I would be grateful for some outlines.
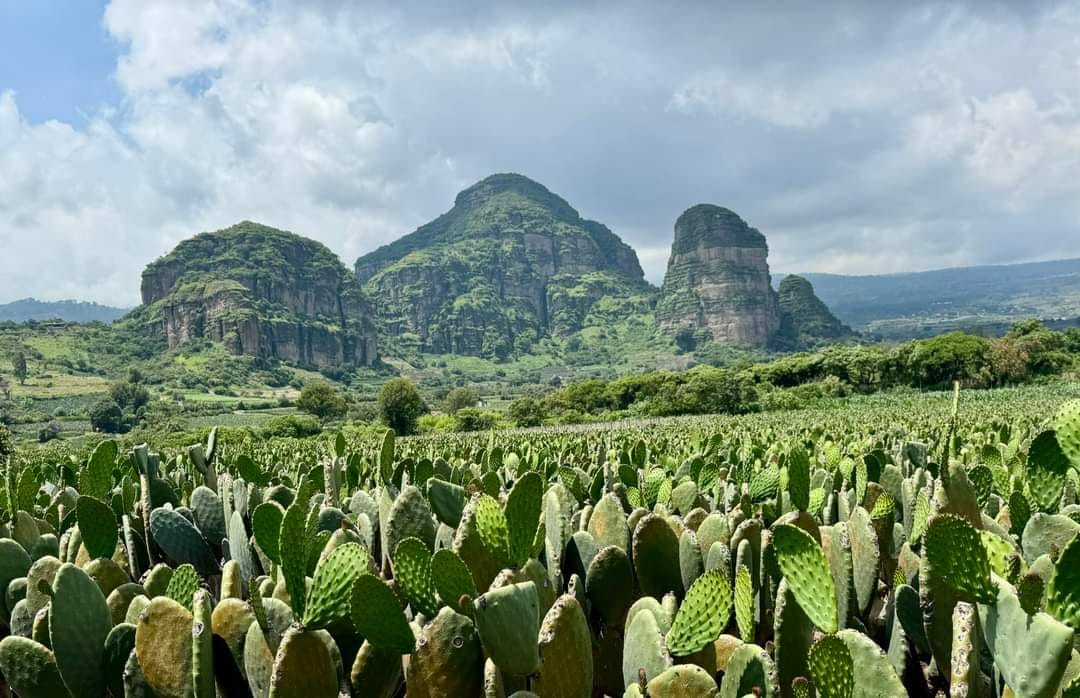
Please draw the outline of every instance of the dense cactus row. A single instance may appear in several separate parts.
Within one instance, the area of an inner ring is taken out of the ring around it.
[[[87,696],[421,697],[756,696],[845,698],[901,695],[1039,698],[1080,695],[1080,662],[1075,631],[1080,625],[1080,402],[1065,404],[1047,429],[996,422],[958,426],[956,418],[924,442],[900,430],[849,435],[817,429],[684,435],[625,432],[533,433],[515,449],[463,439],[455,443],[418,440],[352,446],[339,437],[332,452],[313,465],[258,462],[244,453],[221,454],[215,439],[169,455],[103,442],[86,462],[3,473],[0,527],[0,673],[17,696]]]

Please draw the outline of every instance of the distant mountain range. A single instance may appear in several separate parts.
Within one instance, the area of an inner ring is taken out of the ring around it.
[[[71,300],[53,301],[42,301],[32,298],[27,298],[0,305],[0,322],[12,321],[17,322],[54,320],[58,319],[73,322],[103,322],[108,323],[120,318],[127,313],[128,309],[106,306],[97,303]]]
[[[889,339],[929,336],[953,329],[982,329],[992,333],[1018,319],[1037,316],[1056,325],[1073,324],[1080,315],[1080,258],[1042,262],[966,267],[920,272],[859,276],[813,273],[799,274],[811,282],[816,293],[840,319],[857,329]],[[778,285],[785,275],[777,273],[772,281]]]

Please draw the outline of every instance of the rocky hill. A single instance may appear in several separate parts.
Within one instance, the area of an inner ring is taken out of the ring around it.
[[[375,332],[358,281],[336,256],[321,243],[246,220],[227,229],[203,233],[180,243],[172,252],[150,264],[142,273],[141,294],[143,305],[134,311],[131,318],[166,336],[170,349],[199,338],[222,342],[233,352],[315,366],[341,366],[369,364],[377,357]]]
[[[765,236],[728,209],[708,204],[699,204],[686,210],[676,221],[673,242],[656,314],[657,326],[665,333],[674,334],[684,329],[707,332],[715,342],[761,348],[769,345],[780,327],[781,316],[777,294],[771,287],[767,260],[768,250]]]
[[[422,351],[499,358],[530,351],[543,338],[565,336],[615,317],[650,312],[656,290],[646,282],[635,252],[604,225],[581,217],[566,201],[538,183],[518,174],[494,174],[458,194],[452,209],[408,235],[358,259],[355,270],[374,303],[383,331],[392,337],[414,337]]]
[[[810,348],[831,342],[838,342],[854,338],[856,334],[850,328],[835,317],[826,304],[817,297],[811,283],[803,277],[795,275],[789,275],[784,277],[779,286],[778,296],[781,313],[781,321],[779,329],[772,342],[776,348],[793,350]]]

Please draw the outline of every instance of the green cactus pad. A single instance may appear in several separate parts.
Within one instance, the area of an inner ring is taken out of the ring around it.
[[[926,528],[929,522],[930,508],[929,494],[927,489],[924,488],[919,490],[915,500],[911,537],[912,543],[917,543],[926,532]]]
[[[201,580],[194,567],[188,563],[176,569],[169,582],[165,595],[183,606],[190,612],[193,608],[193,596],[199,588]]]
[[[475,504],[475,511],[476,529],[482,543],[490,554],[501,566],[509,563],[509,532],[507,519],[498,501],[488,495],[482,495]]]
[[[1032,571],[1020,577],[1016,586],[1018,598],[1022,608],[1031,616],[1043,610],[1043,602],[1046,590],[1046,585],[1042,577]],[[1051,613],[1056,617],[1064,622],[1057,614]]]
[[[662,673],[649,681],[646,686],[646,694],[651,698],[682,698],[688,696],[707,698],[719,695],[719,690],[713,678],[709,672],[697,665],[690,664],[670,667]]]
[[[775,666],[768,653],[763,648],[746,642],[735,649],[728,660],[720,687],[720,698],[742,698],[751,694],[765,698],[779,698],[780,692]]]
[[[816,642],[810,649],[808,657],[808,665],[810,676],[819,695],[823,698],[852,698],[855,687],[853,660],[846,644],[836,635],[826,635]]]
[[[56,574],[49,616],[49,643],[55,656],[57,666],[65,683],[74,695],[91,697],[104,695],[106,687],[101,667],[105,640],[112,626],[112,618],[105,599],[96,583],[82,570],[70,563],[64,563]]]
[[[588,698],[592,695],[593,675],[592,637],[586,617],[580,605],[572,595],[562,595],[545,615],[539,634],[539,650],[543,660],[539,677],[533,687],[539,695],[557,698]]]
[[[279,503],[271,500],[259,504],[253,511],[251,517],[252,531],[257,545],[267,557],[276,564],[280,564],[279,544],[281,523],[286,512]]]
[[[504,512],[508,530],[508,540],[509,562],[516,567],[520,567],[531,557],[533,544],[540,518],[544,484],[543,479],[535,472],[527,472],[516,481],[507,498]]]
[[[697,652],[715,640],[723,631],[729,621],[733,602],[732,591],[726,571],[712,570],[699,577],[690,588],[676,615],[666,640],[670,653],[677,657],[686,656]]]
[[[77,505],[77,516],[83,544],[91,558],[106,558],[112,556],[116,548],[118,533],[116,516],[110,506],[95,498],[84,495],[79,498]]]
[[[27,638],[15,636],[9,636],[0,641],[0,671],[10,686],[20,698],[63,698],[70,695],[59,673],[53,653],[41,644]]]
[[[864,634],[852,629],[840,630],[837,635],[847,647],[853,662],[855,689],[852,695],[856,698],[874,698],[878,696],[900,696],[907,695],[906,690],[885,654],[875,642]]]
[[[599,551],[590,564],[586,576],[586,594],[593,608],[608,625],[617,627],[623,625],[625,615],[634,601],[634,577],[632,565],[624,549],[614,545],[609,545]]]
[[[642,593],[659,599],[669,592],[674,592],[678,597],[684,593],[679,564],[679,540],[671,527],[663,518],[650,513],[639,521],[633,534],[632,559]]]
[[[193,604],[192,647],[192,663],[194,698],[215,698],[216,692],[213,656],[212,608],[213,603],[208,590],[199,589],[194,593]]]
[[[394,578],[415,613],[421,613],[428,618],[433,618],[438,611],[439,605],[432,570],[432,556],[426,545],[417,538],[406,538],[399,543],[392,557]]]
[[[224,506],[221,498],[214,490],[202,485],[194,489],[190,497],[190,507],[194,515],[196,525],[205,538],[209,541],[218,542],[227,537],[228,533],[224,516]]]
[[[788,453],[787,468],[788,481],[787,485],[792,504],[797,510],[808,511],[810,506],[810,459],[801,445],[794,445]]]
[[[1037,513],[1031,516],[1023,530],[1021,541],[1024,559],[1029,565],[1033,565],[1039,557],[1053,553],[1055,548],[1059,551],[1064,549],[1080,531],[1080,525],[1065,515]]]
[[[363,574],[356,580],[351,600],[351,617],[355,627],[365,639],[378,648],[403,654],[411,654],[415,647],[415,638],[396,596],[392,590],[379,578],[369,574]]]
[[[207,542],[195,526],[179,512],[164,508],[158,508],[153,510],[150,516],[150,526],[153,539],[160,549],[170,558],[181,564],[186,563],[192,564],[201,576],[213,576],[221,572],[218,563]]]
[[[484,541],[479,532],[479,524],[477,514],[477,507],[481,498],[476,498],[467,505],[462,517],[461,525],[457,529],[453,540],[452,549],[468,567],[476,588],[487,589],[505,566],[504,561],[500,561],[496,553]],[[549,557],[549,565],[554,564],[554,560]],[[444,597],[444,601],[450,601]]]
[[[856,607],[861,614],[865,614],[868,610],[876,592],[881,560],[881,553],[877,534],[869,513],[862,506],[854,506],[847,521],[847,529],[851,547],[852,561],[852,575],[856,597]]]
[[[455,696],[482,696],[483,676],[483,652],[476,628],[470,618],[443,607],[434,620],[423,628],[416,650],[410,658],[406,680],[408,698],[437,698]]]
[[[113,626],[106,638],[103,650],[103,671],[109,693],[113,696],[124,696],[123,676],[126,663],[134,650],[135,642],[135,625],[121,622]]]
[[[540,662],[537,641],[540,626],[539,609],[539,597],[535,583],[528,581],[488,591],[475,600],[475,621],[480,638],[487,654],[504,673],[514,676],[528,676],[538,670]]]
[[[143,585],[149,598],[153,598],[165,594],[174,572],[172,568],[164,564],[158,564],[147,573],[143,582]]]
[[[416,537],[423,541],[430,551],[434,548],[435,528],[430,507],[424,495],[414,486],[403,487],[401,492],[394,500],[387,517],[385,535],[386,552],[387,556],[395,550],[398,543],[407,537]]]
[[[754,634],[754,600],[755,594],[749,569],[744,565],[740,565],[737,571],[734,592],[734,600],[736,620],[740,635],[744,642],[752,642]]]
[[[278,549],[281,559],[281,570],[294,614],[298,617],[304,616],[306,600],[306,585],[307,553],[306,548],[308,511],[306,502],[297,500],[287,509],[280,526]]]
[[[1036,436],[1029,447],[1026,474],[1027,491],[1032,505],[1036,510],[1049,513],[1057,512],[1067,472],[1070,467],[1070,460],[1061,447],[1053,430],[1047,430]]]
[[[462,596],[473,598],[477,597],[477,589],[474,583],[473,577],[464,561],[453,551],[448,549],[440,549],[431,559],[431,573],[436,590],[440,599],[456,611],[460,613],[463,609],[458,605]]]
[[[432,511],[438,520],[445,525],[455,528],[459,525],[463,511],[467,501],[465,490],[462,486],[437,478],[431,478],[427,485],[427,493]]]
[[[773,542],[778,564],[794,596],[806,614],[817,627],[827,634],[835,633],[838,627],[837,598],[835,584],[828,561],[822,548],[807,531],[789,524],[776,526],[773,532]]]
[[[316,631],[307,631],[294,626],[285,633],[274,659],[272,680],[268,694],[269,698],[338,698],[338,670],[327,643]]]
[[[11,582],[16,579],[26,577],[32,565],[32,561],[26,550],[11,538],[2,538],[0,542],[0,594],[6,594]],[[9,610],[14,604],[8,605],[0,601],[0,621],[6,622],[10,619]]]
[[[656,615],[647,610],[629,615],[623,648],[622,668],[624,687],[635,684],[639,681],[639,677],[643,672],[646,680],[659,676],[672,664]]]
[[[193,616],[187,609],[167,596],[160,596],[153,599],[143,612],[136,627],[135,651],[146,682],[159,698],[189,698],[193,693],[193,661],[192,630]]]
[[[368,553],[357,543],[347,543],[334,549],[319,562],[308,594],[303,621],[304,626],[310,630],[324,629],[332,624],[349,616],[352,591],[357,579],[368,570]]]
[[[1063,549],[1055,564],[1055,571],[1046,590],[1046,612],[1075,630],[1080,629],[1080,534],[1078,534]],[[1023,606],[1023,596],[1021,592],[1021,601]],[[1018,587],[1018,592],[1023,591]]]
[[[107,440],[101,442],[96,446],[84,468],[79,473],[79,491],[81,496],[89,496],[102,501],[106,500],[113,487],[113,480],[112,469],[117,457],[118,451],[116,441]]]
[[[1070,400],[1061,407],[1055,416],[1055,429],[1058,442],[1062,450],[1069,459],[1073,467],[1080,470],[1080,400]]]
[[[964,601],[992,603],[997,594],[992,581],[989,560],[977,530],[963,518],[947,514],[941,514],[932,518],[926,531],[925,552],[933,577],[954,589]]]
[[[790,686],[795,678],[808,676],[807,656],[814,639],[815,627],[797,601],[791,591],[786,579],[782,578],[777,588],[774,610],[773,631],[774,650],[773,656],[778,674],[778,680],[781,686]]]
[[[370,696],[374,698],[394,698],[402,681],[402,666],[401,657],[397,653],[380,650],[368,642],[364,642],[354,659],[349,678],[354,696]],[[407,689],[415,691],[422,696],[429,696],[425,686]],[[418,660],[419,650],[410,660],[410,668]]]

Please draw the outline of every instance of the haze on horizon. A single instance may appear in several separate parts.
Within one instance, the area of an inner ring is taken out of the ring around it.
[[[662,280],[675,219],[686,207],[704,201],[729,207],[767,235],[773,272],[881,273],[1080,256],[1080,3],[687,3],[671,14],[655,3],[458,3],[436,8],[424,3],[278,2],[271,0],[118,0],[78,4],[0,2],[0,257],[0,303],[28,296],[135,305],[141,269],[185,237],[250,219],[323,241],[350,266],[357,256],[405,234],[450,208],[457,192],[494,171],[527,174],[570,202],[583,216],[603,222],[635,248],[652,283]]]

